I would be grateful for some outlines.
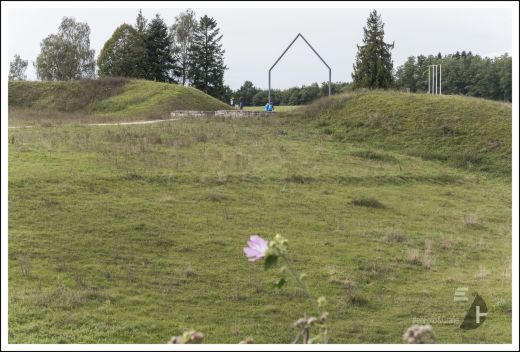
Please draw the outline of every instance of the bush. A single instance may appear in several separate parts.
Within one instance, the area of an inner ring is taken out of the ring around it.
[[[362,198],[358,199],[351,200],[351,204],[357,206],[367,207],[372,208],[376,208],[380,209],[385,208],[385,206],[375,198]]]

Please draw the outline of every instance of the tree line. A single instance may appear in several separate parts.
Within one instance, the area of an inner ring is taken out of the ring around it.
[[[363,44],[359,46],[352,75],[354,88],[406,89],[412,92],[426,92],[428,88],[428,78],[427,73],[429,65],[442,65],[442,94],[457,94],[506,101],[512,101],[512,58],[506,54],[493,58],[484,57],[463,51],[443,56],[440,54],[427,56],[423,55],[409,57],[406,62],[394,71],[390,51],[394,48],[394,44],[384,42],[384,24],[379,14],[374,10],[370,14],[364,29]]]
[[[235,92],[224,84],[224,73],[227,68],[224,62],[224,50],[221,43],[222,36],[215,20],[205,15],[198,19],[193,10],[187,10],[177,16],[170,28],[158,14],[149,22],[139,10],[134,26],[125,23],[119,26],[105,44],[96,61],[89,42],[90,29],[87,23],[80,23],[71,18],[64,17],[56,35],[52,34],[41,41],[41,51],[35,63],[38,78],[44,80],[67,80],[93,78],[98,76],[113,76],[137,78],[192,86],[228,103],[233,97],[236,102],[242,101],[244,105],[264,105],[269,97],[267,91],[254,87],[253,82],[247,81]],[[493,58],[481,57],[465,51],[447,55],[412,56],[402,65],[394,69],[391,52],[395,44],[384,41],[384,23],[377,11],[372,10],[363,29],[362,44],[358,46],[350,84],[340,82],[332,84],[332,95],[351,89],[399,89],[414,92],[427,92],[428,81],[425,72],[430,64],[442,64],[442,94],[459,94],[498,100],[512,101],[512,58],[506,54]],[[276,105],[300,105],[329,94],[326,84],[313,83],[307,86],[271,91],[272,102]],[[28,62],[16,55],[10,66],[9,79],[24,79]]]
[[[490,99],[508,101],[512,101],[512,58],[506,54],[493,58],[482,57],[465,51],[458,51],[454,54],[444,55],[422,55],[409,57],[405,63],[396,69],[396,89],[408,89],[412,92],[424,92],[428,90],[428,65],[442,65],[442,93],[465,95]]]
[[[136,78],[189,85],[217,98],[227,101],[231,90],[224,85],[224,73],[227,68],[224,62],[224,50],[221,43],[222,35],[215,19],[205,15],[198,19],[194,11],[190,9],[179,14],[170,28],[158,14],[149,22],[139,10],[134,26],[124,23],[116,28],[101,50],[96,61],[94,50],[90,49],[90,28],[87,23],[76,22],[73,18],[64,17],[58,29],[58,33],[49,35],[40,44],[41,50],[34,64],[38,78],[42,80],[73,80],[109,76]],[[24,79],[27,62],[16,56],[10,67],[9,79]]]
[[[323,82],[321,85],[314,83],[308,86],[294,87],[282,90],[278,89],[271,90],[271,102],[275,105],[303,105],[321,97],[328,96],[329,92],[328,87],[328,82]],[[237,90],[233,92],[234,104],[238,104],[241,102],[246,106],[260,106],[265,105],[268,100],[268,90],[262,89],[255,87],[251,81],[245,81],[243,85]],[[337,82],[331,83],[331,94],[336,94],[348,91],[352,87],[351,83]]]

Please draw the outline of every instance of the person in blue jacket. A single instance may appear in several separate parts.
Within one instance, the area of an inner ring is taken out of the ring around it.
[[[269,111],[269,112],[273,111],[273,106],[271,102],[269,102],[265,105],[264,109],[265,111]]]

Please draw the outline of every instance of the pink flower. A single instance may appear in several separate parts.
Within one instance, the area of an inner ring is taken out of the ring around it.
[[[249,261],[255,261],[263,258],[268,248],[268,241],[264,240],[264,239],[257,235],[252,235],[248,243],[248,247],[244,247],[244,252],[247,257]]]

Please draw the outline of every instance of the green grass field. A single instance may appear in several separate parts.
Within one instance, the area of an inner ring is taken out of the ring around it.
[[[417,320],[432,323],[439,343],[511,343],[511,259],[511,197],[510,158],[511,105],[458,97],[436,97],[378,92],[321,100],[304,109],[268,117],[226,120],[193,119],[138,126],[84,126],[66,114],[47,115],[45,124],[34,123],[20,112],[11,116],[8,124],[37,126],[9,129],[9,343],[162,343],[190,328],[205,332],[205,343],[235,343],[250,335],[258,343],[291,343],[297,331],[291,324],[305,313],[312,314],[312,307],[291,280],[280,291],[272,287],[279,270],[263,271],[261,263],[249,263],[241,250],[254,232],[271,239],[278,232],[288,238],[295,268],[306,273],[311,291],[328,299],[330,343],[401,343],[403,331]],[[453,302],[454,291],[467,286],[469,298],[478,292],[487,303],[489,316],[480,328],[466,331],[445,320],[462,321],[470,303]],[[458,148],[479,153],[478,161],[457,163],[443,156]],[[456,131],[455,138],[436,129],[444,124]],[[481,148],[489,139],[499,141],[496,148]],[[423,120],[422,131],[412,126]]]

